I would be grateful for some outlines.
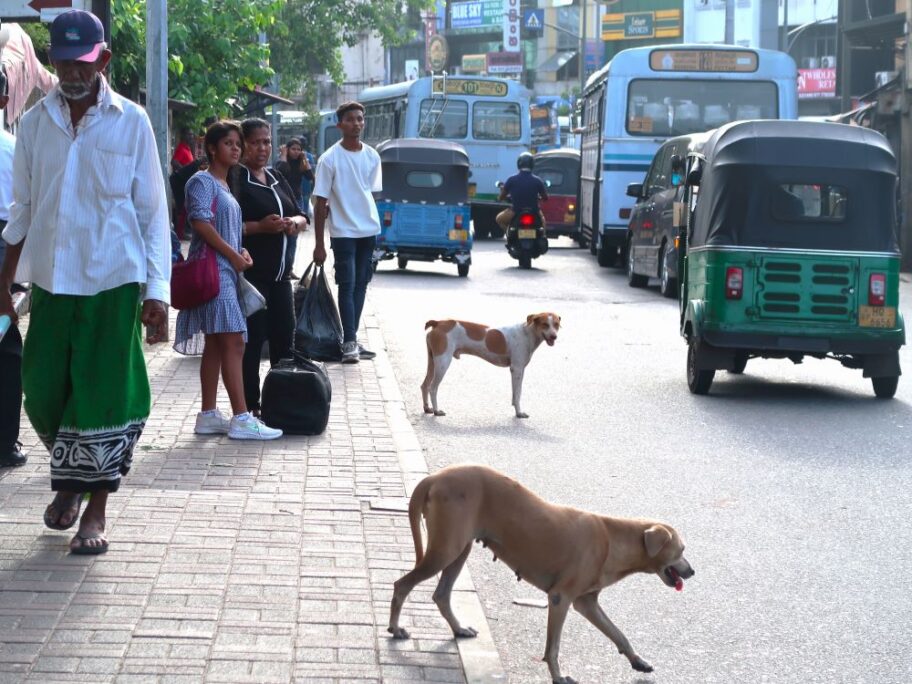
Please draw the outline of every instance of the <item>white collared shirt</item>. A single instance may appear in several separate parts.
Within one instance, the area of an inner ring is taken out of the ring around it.
[[[9,212],[13,199],[13,160],[15,145],[15,137],[0,127],[0,220],[9,221]]]
[[[170,302],[170,225],[163,177],[151,125],[143,108],[111,91],[103,78],[98,100],[74,130],[66,100],[60,96],[58,85],[23,117],[18,131],[14,163],[14,201],[3,237],[9,245],[25,241],[16,276],[18,282],[29,281],[54,294],[93,295],[134,281],[145,285],[144,298]]]

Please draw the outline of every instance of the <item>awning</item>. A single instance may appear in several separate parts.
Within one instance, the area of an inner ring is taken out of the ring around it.
[[[566,51],[558,52],[545,60],[536,68],[537,72],[557,72],[563,67],[572,59],[577,56],[577,51]]]

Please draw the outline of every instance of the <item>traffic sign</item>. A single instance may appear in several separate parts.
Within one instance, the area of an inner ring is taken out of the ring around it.
[[[36,20],[51,21],[58,14],[71,9],[91,10],[92,0],[0,0],[0,20],[7,21],[32,21]]]
[[[523,28],[526,34],[531,37],[538,37],[542,35],[544,26],[544,9],[528,9],[524,11],[523,22]]]

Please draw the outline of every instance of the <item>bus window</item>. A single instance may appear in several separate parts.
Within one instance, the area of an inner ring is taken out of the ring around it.
[[[477,102],[473,108],[473,137],[478,140],[519,140],[521,133],[520,106],[516,103],[492,102]]]
[[[467,137],[468,102],[460,100],[425,99],[421,104],[419,115],[419,137],[449,139],[461,139]]]
[[[341,139],[341,131],[335,126],[324,128],[324,139],[323,150],[326,150]]]
[[[778,93],[776,83],[761,81],[710,81],[671,79],[639,79],[631,82],[629,87],[626,129],[631,136],[673,136],[705,131],[735,120],[778,118]]]

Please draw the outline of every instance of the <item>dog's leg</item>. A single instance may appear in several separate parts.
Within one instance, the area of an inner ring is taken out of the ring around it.
[[[522,367],[511,366],[510,370],[512,379],[512,405],[514,406],[517,418],[528,418],[528,414],[522,412],[520,405],[524,368]]]
[[[388,630],[392,635],[394,639],[408,639],[410,635],[404,628],[399,627],[399,618],[405,600],[415,586],[436,574],[441,568],[432,563],[426,563],[427,555],[422,562],[411,571],[394,583],[394,590],[391,602],[390,619]]]
[[[654,667],[637,655],[626,637],[611,621],[604,612],[598,602],[596,593],[589,593],[577,598],[573,603],[574,608],[609,638],[617,647],[620,653],[628,658],[633,669],[642,672],[652,672]]]
[[[472,548],[472,543],[470,542],[456,560],[444,569],[439,582],[433,595],[433,599],[441,614],[450,626],[455,637],[477,637],[477,631],[470,627],[462,627],[452,611],[451,604],[451,593],[456,580]]]
[[[429,388],[434,379],[434,367],[435,369],[433,354],[431,348],[430,341],[427,339],[427,367],[426,376],[421,385],[422,398],[423,402],[423,408],[425,413],[434,413],[429,402]]]
[[[448,347],[445,353],[433,358],[434,368],[434,377],[430,384],[430,392],[432,411],[435,416],[442,416],[446,415],[444,411],[438,409],[437,396],[437,392],[440,384],[449,367],[453,357],[453,350]]]
[[[558,591],[553,590],[548,596],[549,605],[545,654],[543,659],[547,664],[554,684],[576,684],[575,680],[569,677],[562,677],[560,671],[558,660],[562,628],[571,602]]]

